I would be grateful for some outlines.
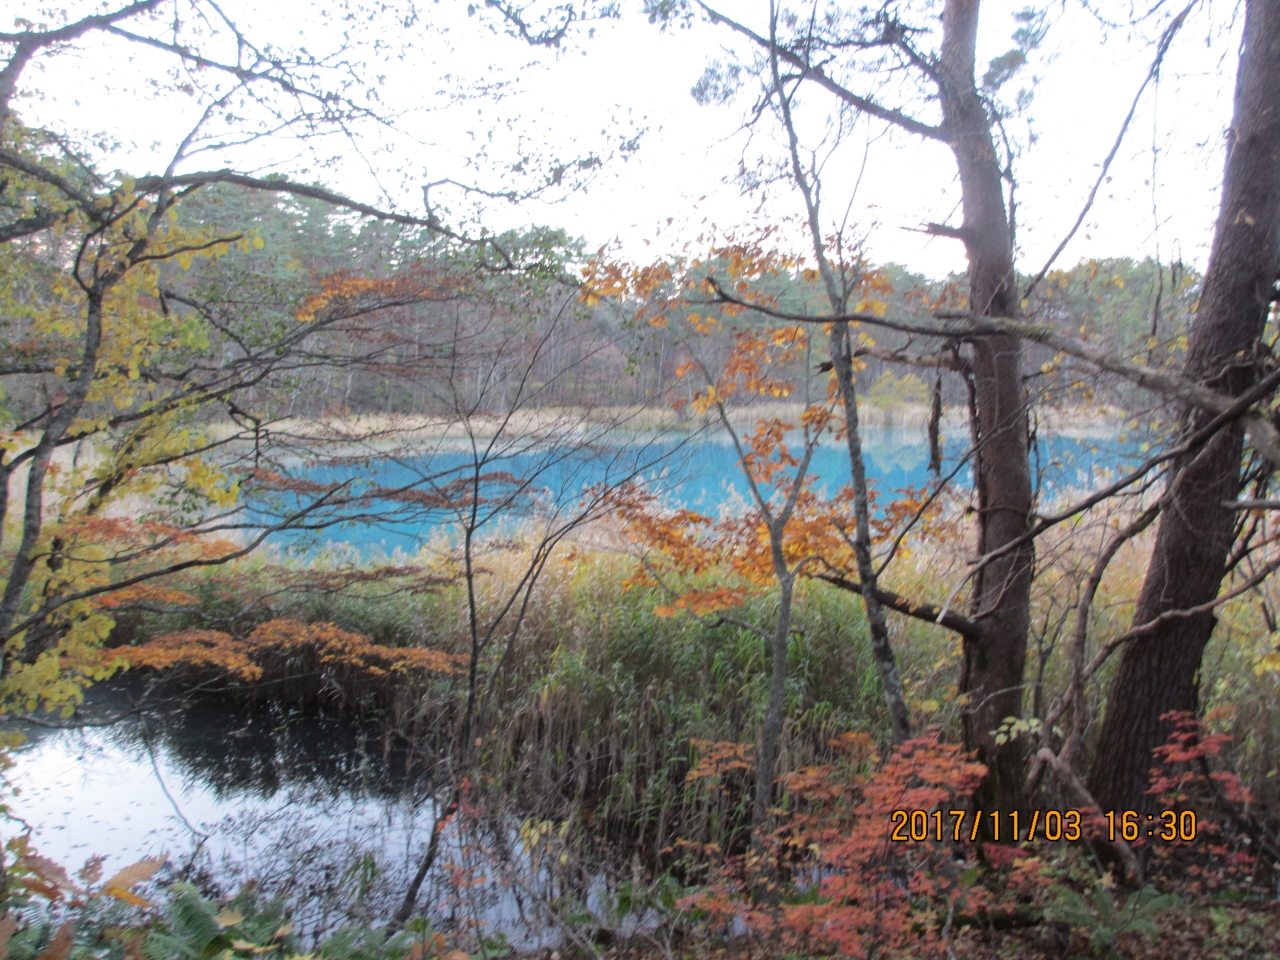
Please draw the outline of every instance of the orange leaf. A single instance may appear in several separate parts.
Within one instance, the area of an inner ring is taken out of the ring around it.
[[[104,891],[116,895],[116,891],[126,891],[134,886],[151,878],[165,862],[165,858],[148,858],[124,867],[103,884]]]
[[[42,880],[49,884],[59,888],[79,893],[79,888],[73,883],[63,867],[49,859],[38,855],[24,855],[20,860],[20,865],[29,870]]]

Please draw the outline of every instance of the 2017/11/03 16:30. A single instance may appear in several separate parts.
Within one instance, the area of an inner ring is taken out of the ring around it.
[[[1009,828],[1003,832],[1011,841],[1034,841],[1037,837],[1053,842],[1082,840],[1082,810],[1061,810],[1033,811],[1026,834],[1020,834],[1021,814],[1017,811],[974,811],[968,840],[975,841],[985,815],[993,841],[1001,840],[1001,818],[1007,819]],[[1132,809],[1120,812],[1108,811],[1101,816],[1107,821],[1108,840],[1114,842],[1118,835],[1127,842],[1135,841],[1145,832],[1146,838],[1172,842],[1193,842],[1197,834],[1197,819],[1194,810],[1165,810],[1157,814],[1142,815]],[[958,842],[963,838],[965,822],[970,813],[964,810],[935,811],[915,810],[896,810],[891,812],[892,840],[898,842],[922,842],[929,839],[944,840],[944,819],[951,818],[951,840]]]

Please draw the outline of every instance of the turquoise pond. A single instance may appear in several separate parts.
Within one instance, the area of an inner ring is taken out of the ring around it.
[[[738,508],[748,495],[733,444],[722,434],[703,437],[662,437],[565,452],[529,445],[514,447],[487,460],[481,472],[490,479],[481,490],[501,502],[481,531],[490,533],[540,512],[569,510],[589,487],[635,474],[667,503],[711,515]],[[336,515],[323,530],[274,534],[272,540],[278,546],[311,552],[328,545],[354,549],[362,555],[413,553],[435,537],[448,536],[451,518],[442,512],[400,500],[389,511],[375,504],[362,516],[340,522]],[[1050,503],[1130,468],[1146,456],[1139,441],[1099,427],[1086,435],[1041,435],[1033,448],[1032,466],[1041,503]],[[297,475],[321,483],[349,482],[352,489],[440,490],[475,471],[468,451],[447,448],[420,457],[371,459],[300,470]],[[873,427],[862,430],[869,481],[884,499],[900,488],[928,486],[934,479],[928,470],[928,444],[924,429],[908,427]],[[844,445],[831,442],[817,449],[811,468],[817,486],[833,492],[850,481],[850,467]],[[968,446],[954,439],[944,447],[943,477],[959,468],[951,482],[962,489],[972,485],[970,468],[958,463]],[[510,499],[513,478],[537,477],[528,490]],[[299,501],[279,500],[272,510],[255,511],[261,516],[294,506]]]

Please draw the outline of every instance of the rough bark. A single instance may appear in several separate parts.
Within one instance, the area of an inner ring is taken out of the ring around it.
[[[977,90],[974,73],[979,0],[948,0],[943,11],[943,37],[938,69],[938,84],[946,137],[956,159],[962,193],[963,224],[958,232],[967,249],[970,310],[988,316],[1016,318],[1019,302],[1013,263],[1012,234],[1003,194],[1001,169],[992,136],[990,117]],[[965,743],[990,770],[974,800],[979,807],[1011,809],[1022,805],[1022,757],[1017,741],[997,745],[994,732],[1007,717],[1020,717],[1034,551],[1030,542],[984,567],[974,581],[970,617],[982,624],[981,636],[965,638],[959,692],[969,701],[964,720]],[[968,363],[976,410],[975,434],[980,445],[975,472],[979,554],[985,554],[1024,535],[1033,509],[1020,340],[1007,334],[974,338]]]
[[[966,374],[972,394],[973,430],[982,448],[975,461],[979,553],[986,554],[1019,540],[1020,544],[988,563],[974,580],[971,617],[981,628],[965,638],[960,691],[969,704],[964,723],[966,743],[990,770],[975,799],[983,807],[1022,807],[1022,758],[1019,743],[996,744],[995,731],[1006,718],[1020,716],[1034,553],[1029,537],[1022,543],[1033,513],[1020,338],[1027,331],[977,330],[971,338]],[[964,220],[961,228],[938,227],[929,231],[964,241],[969,262],[970,311],[985,317],[1017,320],[1019,299],[1014,272],[1012,230],[1003,194],[1003,173],[992,135],[992,119],[976,85],[975,68],[979,0],[946,0],[942,17],[942,44],[937,59],[908,54],[912,62],[936,87],[944,121],[935,127],[858,95],[838,82],[804,43],[780,45],[697,0],[712,22],[724,23],[854,109],[918,135],[949,144],[957,162]],[[833,42],[824,52],[833,54],[844,45]]]
[[[1247,5],[1222,198],[1209,265],[1190,338],[1185,376],[1235,396],[1257,380],[1259,345],[1280,264],[1280,5],[1270,0],[1252,0]],[[1169,620],[1126,647],[1112,684],[1091,777],[1092,791],[1104,809],[1152,810],[1152,799],[1146,795],[1152,749],[1166,741],[1172,727],[1160,719],[1167,711],[1197,709],[1200,660],[1217,620],[1210,611],[1197,616]],[[1164,613],[1209,603],[1218,595],[1233,538],[1235,515],[1222,502],[1236,498],[1240,487],[1244,432],[1238,421],[1222,430],[1205,447],[1174,460],[1168,506],[1163,512],[1150,565],[1134,616],[1134,625],[1145,624]],[[1193,432],[1211,417],[1202,411],[1185,411],[1184,430]]]

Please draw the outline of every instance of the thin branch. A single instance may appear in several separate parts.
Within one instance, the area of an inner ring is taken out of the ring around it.
[[[1071,680],[1066,691],[1053,705],[1042,722],[1041,748],[1047,747],[1056,723],[1069,706],[1074,710],[1074,726],[1073,733],[1061,755],[1062,761],[1068,764],[1082,737],[1084,717],[1083,693],[1086,679],[1084,658],[1090,623],[1090,612],[1094,598],[1109,565],[1123,545],[1149,527],[1161,510],[1163,504],[1158,501],[1144,511],[1107,543],[1090,572],[1077,604]],[[1045,768],[1044,758],[1038,753],[1026,778],[1024,792],[1029,795],[1034,791]]]
[[[948,136],[942,128],[924,123],[897,110],[885,107],[850,91],[827,75],[820,66],[812,65],[789,48],[778,46],[776,50],[779,57],[791,65],[803,71],[815,82],[847,104],[864,113],[898,126],[908,131],[929,139],[947,142]],[[708,6],[701,0],[697,0],[699,6],[713,23],[725,25],[765,50],[770,49],[770,41],[744,25],[722,14]]]
[[[1066,246],[1079,230],[1094,202],[1099,189],[1106,179],[1110,166],[1118,152],[1143,94],[1150,83],[1157,77],[1164,58],[1174,38],[1183,25],[1188,15],[1199,0],[1192,0],[1173,20],[1162,36],[1148,72],[1137,92],[1110,151],[1103,161],[1099,173],[1075,222],[1038,273],[1030,282],[1022,295],[1022,299],[1027,299],[1044,278]]]
[[[1037,538],[1048,529],[1089,509],[1135,483],[1157,466],[1191,451],[1205,443],[1227,424],[1247,413],[1250,407],[1280,385],[1280,369],[1277,369],[1237,399],[1231,407],[1196,431],[1180,444],[1150,458],[1128,474],[1109,485],[1098,490],[1054,515],[1042,518],[1027,532],[978,559],[960,586],[984,567],[999,557]],[[1280,501],[1260,501],[1267,503],[1275,502],[1280,506]],[[1237,501],[1227,501],[1228,505]]]
[[[932,314],[937,320],[962,322],[965,326],[930,326],[911,320],[880,316],[867,311],[825,316],[791,313],[737,297],[725,291],[713,276],[705,279],[716,295],[712,301],[690,301],[704,305],[727,304],[755,311],[767,316],[798,323],[858,322],[902,332],[946,339],[967,338],[984,335],[1007,334],[1044,345],[1093,364],[1101,369],[1118,375],[1156,393],[1180,400],[1194,407],[1217,415],[1233,407],[1233,398],[1218,393],[1190,380],[1141,364],[1124,360],[1104,348],[1065,334],[1044,323],[1003,317],[981,315],[969,311],[945,310]]]
[[[142,0],[113,12],[90,16],[52,31],[26,31],[18,33],[0,33],[0,43],[13,43],[16,48],[5,67],[0,72],[0,126],[8,120],[10,113],[10,102],[16,89],[18,78],[29,60],[39,50],[60,43],[67,42],[93,30],[106,28],[116,22],[156,8],[161,0]]]
[[[954,611],[944,610],[931,604],[913,601],[896,593],[877,587],[874,594],[875,598],[881,605],[913,618],[943,626],[954,631],[967,639],[976,640],[983,638],[983,630],[980,624]],[[862,595],[863,585],[836,573],[820,573],[813,576],[844,590]]]

